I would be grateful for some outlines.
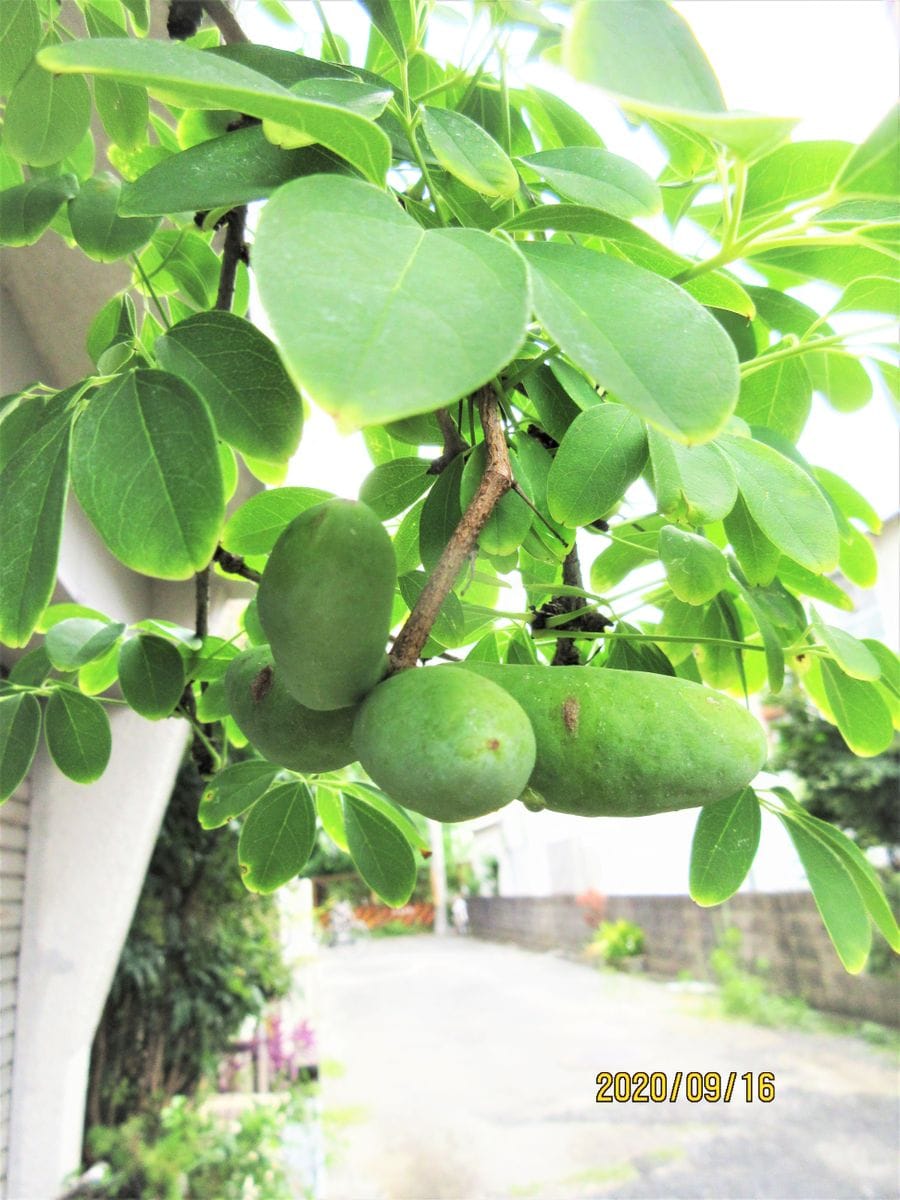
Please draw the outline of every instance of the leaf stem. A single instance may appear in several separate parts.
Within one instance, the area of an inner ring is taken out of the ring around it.
[[[241,27],[230,8],[223,0],[202,0],[202,6],[211,20],[219,28],[224,44],[234,44],[247,43],[251,41]]]
[[[156,308],[162,322],[166,329],[171,329],[171,320],[163,308],[153,286],[151,281],[137,255],[133,254],[131,258],[138,273],[139,274],[152,302]]]
[[[312,4],[322,26],[324,34],[334,61],[339,64],[343,64],[344,60],[332,30],[325,14],[320,0],[312,0]]]

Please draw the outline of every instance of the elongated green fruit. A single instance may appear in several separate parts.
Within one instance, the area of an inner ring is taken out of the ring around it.
[[[502,686],[523,707],[531,722],[537,742],[536,766],[528,784],[552,810],[590,816],[642,816],[706,804],[733,794],[749,783],[766,761],[766,745],[761,725],[738,703],[712,690],[683,679],[645,673],[590,668],[492,664],[466,661],[464,669]]]
[[[243,733],[264,757],[281,766],[300,772],[320,772],[338,769],[356,760],[351,738],[356,707],[324,712],[309,709],[298,703],[285,688],[267,647],[256,647],[237,656],[229,665],[225,678],[225,687],[229,710]]]
[[[498,809],[516,798],[525,787],[535,763],[535,741],[531,726],[520,705],[500,686],[461,669],[418,668],[399,673],[378,686],[362,704],[354,729],[354,742],[360,762],[374,781],[395,801],[430,818],[446,822],[463,821]]]
[[[350,707],[364,697],[384,675],[393,596],[396,584],[396,565],[392,543],[378,518],[366,505],[334,498],[306,510],[285,528],[270,556],[258,591],[258,614],[285,688],[303,705],[320,711]]]

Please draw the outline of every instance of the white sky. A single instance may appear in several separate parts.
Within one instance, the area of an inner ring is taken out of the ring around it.
[[[862,141],[893,104],[898,92],[897,41],[888,0],[679,0],[674,6],[687,18],[717,74],[730,107],[801,118],[794,139],[833,138]],[[885,516],[897,509],[900,484],[897,419],[883,393],[865,409],[849,416],[835,413],[818,396],[800,446],[810,460],[845,475]],[[371,465],[358,436],[340,437],[329,419],[317,412],[309,422],[290,472],[290,482],[329,488],[353,497]],[[562,72],[539,63],[526,69],[528,79],[561,95],[591,119],[610,148],[655,171],[662,161],[650,137],[630,130],[611,104],[590,86],[577,84]],[[298,28],[289,31],[269,23],[253,0],[241,0],[237,14],[255,37],[290,48],[318,52],[319,28],[311,0],[289,0]],[[364,50],[367,22],[355,0],[323,0],[332,29],[348,39],[355,52]],[[454,58],[454,47],[464,35],[466,4],[443,5],[450,19],[440,21],[447,50],[431,45],[438,57]]]

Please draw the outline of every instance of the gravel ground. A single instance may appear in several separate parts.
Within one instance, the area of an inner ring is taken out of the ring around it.
[[[900,1113],[897,1066],[886,1053],[852,1037],[768,1029],[703,1016],[700,1002],[658,982],[600,972],[563,958],[465,938],[416,937],[373,941],[323,951],[315,970],[328,1155],[325,1200],[581,1200],[593,1197],[740,1200],[892,1200],[899,1196]],[[773,1103],[745,1102],[740,1077],[731,1103],[689,1103],[682,1093],[676,1103],[595,1103],[597,1072],[690,1072],[774,1072],[776,1093]]]

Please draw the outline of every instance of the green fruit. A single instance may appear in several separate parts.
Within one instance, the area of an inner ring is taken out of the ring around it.
[[[354,728],[354,742],[359,760],[372,779],[397,802],[428,817],[445,822],[463,821],[496,810],[516,798],[525,786],[535,762],[535,738],[524,711],[501,687],[466,671],[420,668],[399,673],[377,687],[361,706]]]
[[[766,742],[760,725],[741,705],[709,688],[674,677],[606,669],[493,664],[467,661],[464,669],[502,686],[522,706],[531,721],[537,744],[537,762],[528,784],[552,810],[588,816],[642,816],[701,805],[735,794],[753,779],[766,760]],[[456,666],[440,670],[458,671]]]
[[[358,502],[335,499],[308,508],[287,526],[272,550],[258,592],[258,615],[285,687],[303,705],[320,711],[349,707],[363,698],[383,676],[386,664],[385,648],[390,628],[392,603],[396,582],[396,565],[392,543],[380,521],[368,507]]]
[[[326,712],[311,710],[298,703],[284,687],[280,671],[274,667],[269,649],[263,646],[245,651],[232,660],[225,675],[225,689],[229,710],[243,733],[264,757],[281,766],[300,772],[324,772],[345,766],[356,759],[351,740],[356,707]]]

